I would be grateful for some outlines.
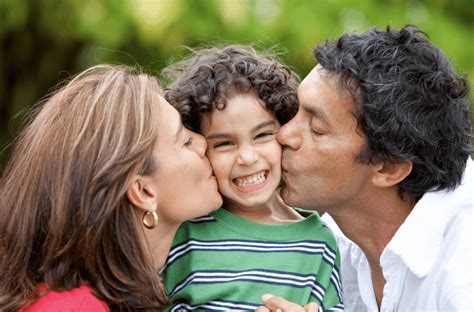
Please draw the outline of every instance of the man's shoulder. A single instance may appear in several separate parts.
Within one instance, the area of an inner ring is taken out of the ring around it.
[[[451,265],[455,269],[464,263],[465,265],[469,265],[472,263],[474,250],[474,218],[473,209],[466,208],[461,210],[451,221],[444,234],[444,238],[438,259],[444,259],[446,263],[443,265]]]
[[[321,216],[321,222],[322,220],[324,226],[335,238],[339,248],[342,253],[342,249],[348,249],[352,248],[350,247],[355,245],[353,242],[344,235],[339,227],[331,216],[327,213],[326,213]]]

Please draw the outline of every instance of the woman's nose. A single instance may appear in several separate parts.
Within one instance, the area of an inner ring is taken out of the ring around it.
[[[201,157],[205,157],[205,155],[207,148],[207,142],[205,138],[201,135],[193,132],[193,136],[194,144],[191,146],[193,146],[196,153]]]

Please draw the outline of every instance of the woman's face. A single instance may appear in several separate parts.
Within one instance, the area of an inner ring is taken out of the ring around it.
[[[183,127],[179,113],[161,96],[160,101],[159,132],[158,138],[154,153],[156,169],[152,175],[153,181],[156,186],[158,197],[158,213],[160,220],[176,223],[195,218],[209,213],[219,208],[222,204],[222,198],[218,192],[216,179],[205,153],[207,148],[206,140],[202,136]]]

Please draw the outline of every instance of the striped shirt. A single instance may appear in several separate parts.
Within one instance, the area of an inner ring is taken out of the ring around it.
[[[266,293],[271,293],[285,298],[301,305],[314,301],[318,303],[321,311],[330,310],[336,311],[343,310],[342,290],[339,273],[340,257],[333,234],[321,221],[316,213],[296,209],[305,219],[291,224],[273,225],[255,223],[239,217],[221,208],[210,215],[186,222],[178,230],[162,273],[167,293],[172,301],[169,311],[224,311],[239,311],[252,310],[261,305],[261,296]]]

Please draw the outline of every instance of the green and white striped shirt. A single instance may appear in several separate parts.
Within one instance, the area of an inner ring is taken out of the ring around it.
[[[317,213],[296,209],[305,219],[291,224],[273,225],[255,223],[239,217],[221,208],[210,215],[185,222],[178,230],[162,273],[166,290],[173,303],[167,310],[172,311],[207,311],[252,310],[261,305],[261,296],[266,293],[276,294],[301,305],[316,301],[322,311],[331,310],[335,311],[343,310],[342,289],[339,276],[340,256],[332,231],[322,223]]]

